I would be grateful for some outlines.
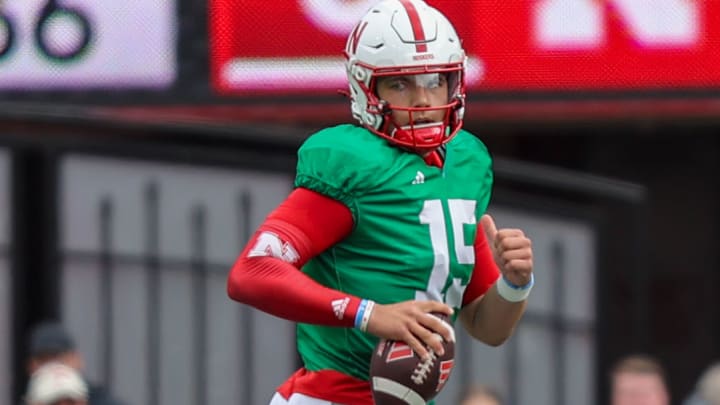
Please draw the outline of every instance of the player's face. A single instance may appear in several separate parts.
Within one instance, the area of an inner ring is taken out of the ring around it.
[[[669,399],[661,378],[656,375],[639,373],[621,373],[615,376],[613,383],[612,405],[669,405]]]
[[[404,107],[423,108],[441,106],[448,104],[448,84],[446,74],[430,73],[428,74],[404,75],[380,77],[377,82],[377,94],[379,98],[389,103],[390,107]],[[446,109],[436,109],[438,110],[418,111],[411,112],[400,110],[393,110],[392,114],[394,122],[399,126],[443,121],[446,113]]]

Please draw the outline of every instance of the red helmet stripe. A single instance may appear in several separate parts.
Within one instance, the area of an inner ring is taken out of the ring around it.
[[[424,29],[418,13],[413,3],[409,0],[400,0],[401,3],[405,8],[410,20],[413,31],[415,42],[421,42],[425,41]],[[427,52],[427,45],[424,43],[416,43],[416,50],[418,53],[423,52]]]

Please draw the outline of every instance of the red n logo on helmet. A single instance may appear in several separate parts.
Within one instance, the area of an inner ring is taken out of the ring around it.
[[[348,54],[353,55],[355,54],[359,43],[359,40],[364,30],[369,23],[366,21],[355,26],[355,27],[351,33],[349,39],[346,51]]]

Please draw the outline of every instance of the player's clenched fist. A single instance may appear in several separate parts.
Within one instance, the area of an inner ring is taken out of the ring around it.
[[[494,259],[504,277],[511,283],[517,286],[524,286],[530,283],[533,266],[533,257],[531,241],[522,230],[510,228],[498,230],[492,217],[486,214],[481,217],[481,224],[487,237],[488,243],[493,253]]]
[[[440,334],[446,341],[454,340],[452,331],[438,318],[430,313],[441,313],[450,316],[453,311],[448,305],[435,301],[419,301],[413,300],[387,305],[376,304],[368,323],[367,332],[384,339],[404,341],[422,358],[428,357],[428,351],[425,346],[429,346],[437,353],[443,353],[443,345],[433,334]]]

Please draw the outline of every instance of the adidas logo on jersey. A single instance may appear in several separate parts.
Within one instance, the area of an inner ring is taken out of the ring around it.
[[[423,184],[425,179],[425,178],[424,174],[420,171],[417,171],[416,175],[414,179],[411,184]]]
[[[342,320],[344,316],[344,313],[348,304],[350,300],[347,296],[346,298],[342,299],[333,300],[331,303],[335,316],[340,320]]]

